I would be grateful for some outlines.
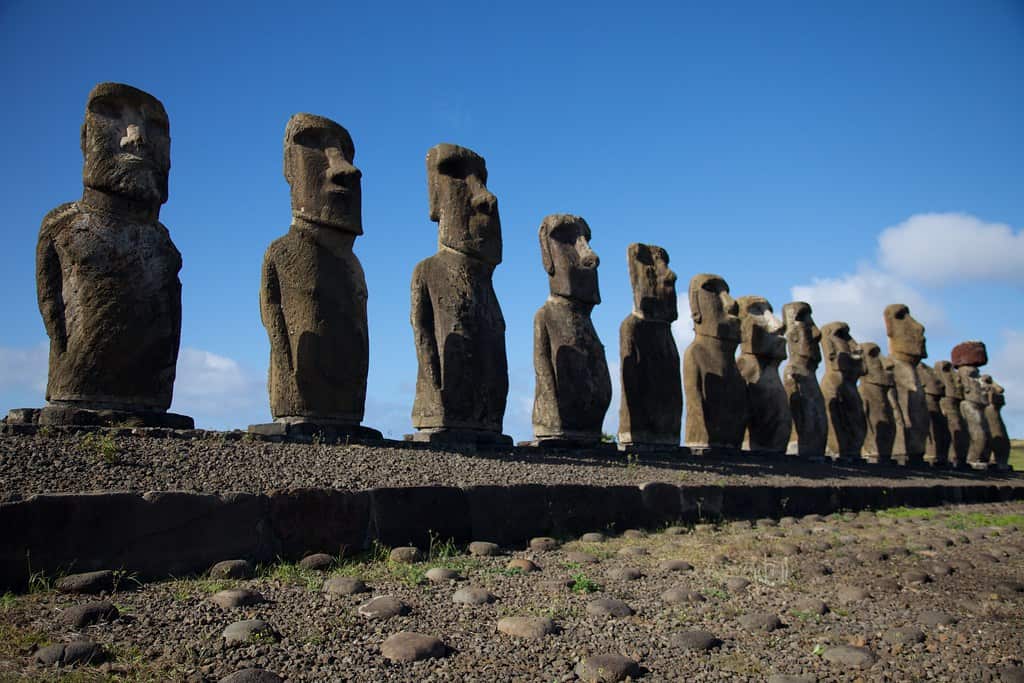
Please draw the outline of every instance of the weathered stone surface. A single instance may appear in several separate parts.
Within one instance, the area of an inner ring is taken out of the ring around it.
[[[268,386],[272,416],[279,422],[358,426],[364,413],[369,354],[366,281],[359,259],[353,254],[354,239],[363,233],[361,210],[361,172],[354,165],[354,145],[348,132],[337,123],[323,117],[302,113],[293,115],[286,126],[284,142],[284,175],[290,186],[292,222],[288,233],[271,243],[264,257],[260,294],[261,317],[269,337],[271,349]]]
[[[925,395],[916,368],[923,358],[927,358],[926,343],[923,326],[911,316],[909,309],[905,304],[893,304],[886,307],[883,314],[889,345],[889,355],[894,364],[893,371],[898,402],[896,439],[893,448],[894,458],[902,462],[919,462],[923,459],[930,427],[930,422]]]
[[[691,651],[707,651],[721,646],[721,640],[714,636],[711,632],[699,630],[691,630],[673,633],[669,638],[669,646],[676,649]]]
[[[884,640],[891,644],[899,644],[908,645],[923,642],[925,639],[925,634],[917,628],[911,627],[897,627],[886,631],[883,635]]]
[[[824,397],[829,428],[826,455],[845,460],[855,460],[860,458],[866,431],[866,424],[862,401],[857,389],[857,381],[866,371],[860,348],[856,341],[850,336],[848,323],[843,322],[832,322],[822,327],[822,347],[826,363],[826,370],[821,383],[821,389]]]
[[[384,657],[393,661],[406,662],[434,658],[439,658],[445,656],[447,649],[443,642],[435,637],[413,632],[402,631],[394,634],[387,638],[381,646],[381,652]]]
[[[412,414],[413,425],[421,434],[412,438],[431,439],[431,435],[456,430],[465,440],[487,442],[502,440],[501,430],[509,386],[505,345],[505,323],[492,283],[493,270],[502,260],[501,230],[496,197],[486,188],[487,172],[484,159],[469,149],[449,144],[440,144],[429,150],[426,162],[431,220],[439,222],[439,252],[416,265],[412,279],[412,324],[418,363],[417,387]]]
[[[934,465],[946,465],[949,461],[949,455],[952,439],[947,418],[943,410],[942,403],[945,396],[945,383],[939,372],[922,361],[917,367],[917,372],[922,387],[924,391],[929,418],[929,428],[924,459]]]
[[[788,397],[790,411],[793,422],[787,453],[813,460],[823,459],[828,436],[828,421],[824,398],[815,372],[822,359],[820,346],[821,334],[812,317],[812,308],[808,303],[798,301],[784,304],[783,315],[789,360],[783,372],[783,384]]]
[[[58,580],[55,587],[60,592],[65,593],[88,594],[98,594],[102,592],[113,592],[115,585],[115,576],[113,571],[109,570],[94,571],[67,575]]]
[[[267,622],[257,619],[251,619],[235,622],[226,627],[222,633],[222,638],[226,646],[235,646],[246,645],[253,641],[278,641],[278,636],[274,629]]]
[[[220,679],[219,683],[280,683],[284,680],[273,672],[267,670],[256,668],[249,668],[240,670]]]
[[[166,202],[170,161],[169,123],[164,107],[156,98],[131,86],[100,82],[89,94],[82,133],[84,191],[81,200],[57,207],[43,219],[35,255],[38,304],[50,342],[49,371],[46,395],[50,410],[39,416],[48,423],[103,421],[101,410],[143,415],[165,413],[171,403],[181,329],[181,257],[158,218],[161,205]]]
[[[779,376],[779,365],[787,356],[784,323],[774,315],[772,306],[765,298],[758,296],[745,296],[737,299],[738,309],[741,326],[741,353],[737,360],[737,367],[747,386],[748,407],[750,412],[746,443],[750,450],[779,453],[784,453],[787,449],[792,428],[792,420],[787,392]]]
[[[619,567],[608,570],[607,577],[612,580],[623,581],[631,581],[640,579],[643,575],[642,571],[633,567]]]
[[[633,295],[633,309],[620,326],[620,355],[621,393],[618,434],[620,446],[679,446],[683,405],[683,393],[680,372],[680,358],[670,324],[677,319],[676,275],[669,267],[669,254],[660,246],[633,243],[627,249],[627,259]]]
[[[500,547],[495,543],[483,541],[475,541],[469,544],[468,549],[471,555],[478,556],[495,556],[500,554]]]
[[[580,661],[575,668],[576,675],[582,680],[588,683],[614,683],[625,680],[627,677],[636,678],[641,675],[641,670],[637,662],[632,659],[616,653],[589,656]]]
[[[591,230],[583,217],[566,214],[552,214],[543,219],[539,232],[542,264],[549,278],[549,296],[534,318],[534,345],[535,395],[532,418],[534,434],[539,443],[549,440],[587,444],[600,443],[602,422],[611,400],[611,381],[604,350],[590,317],[593,309],[600,301],[597,270],[599,259],[590,246]]]
[[[212,566],[208,572],[210,579],[244,579],[253,577],[254,569],[249,561],[242,559],[236,560],[227,560],[219,562]]]
[[[828,648],[822,653],[822,657],[831,663],[840,665],[854,669],[859,669],[866,668],[875,662],[875,657],[868,648],[841,645]]]
[[[495,599],[494,595],[484,588],[468,586],[457,590],[453,595],[452,599],[456,604],[477,605],[492,603]]]
[[[530,549],[539,552],[547,552],[555,549],[560,545],[556,539],[549,537],[535,537],[530,540],[529,545]]]
[[[895,438],[898,406],[895,402],[895,380],[893,376],[893,361],[882,356],[880,346],[871,342],[865,342],[860,344],[866,370],[866,375],[861,379],[858,389],[863,405],[866,429],[861,455],[870,462],[886,462],[892,457]]]
[[[366,530],[370,520],[371,500],[370,494],[365,491],[343,491],[307,488],[295,488],[273,491],[269,495],[270,527],[279,546],[274,552],[284,557],[297,558],[314,549],[327,549],[340,555],[350,548],[360,549],[366,540]],[[309,520],[317,520],[314,525]]]
[[[525,558],[513,558],[506,564],[506,569],[511,570],[517,570],[525,573],[529,573],[539,571],[540,567],[530,560]]]
[[[991,435],[985,413],[987,401],[986,396],[981,384],[979,371],[976,366],[959,365],[957,371],[964,393],[964,399],[960,404],[962,418],[969,435],[966,462],[970,467],[981,468],[987,467],[991,456]]]
[[[555,626],[551,618],[541,617],[514,617],[504,617],[499,620],[497,626],[498,631],[510,636],[533,640],[539,640],[555,632]]]
[[[659,596],[663,601],[669,604],[678,604],[690,602],[696,603],[703,602],[707,599],[700,592],[681,586],[676,586],[665,591]]]
[[[668,559],[660,562],[658,566],[662,571],[679,571],[686,572],[693,571],[694,569],[693,565],[687,561],[676,559]]]
[[[935,374],[943,384],[944,394],[940,401],[940,410],[948,428],[950,443],[947,453],[947,460],[951,466],[958,467],[965,465],[969,448],[970,435],[962,415],[961,406],[964,396],[962,381],[952,362],[943,360],[936,363],[933,370]]]
[[[258,591],[242,588],[235,588],[219,591],[210,597],[209,600],[223,609],[230,609],[264,603],[265,601],[264,597]]]
[[[333,595],[353,595],[367,592],[370,590],[361,579],[355,577],[341,576],[334,576],[325,581],[322,588],[323,592]]]
[[[102,645],[92,641],[82,639],[43,647],[36,652],[33,659],[39,663],[50,666],[56,665],[69,666],[96,664],[100,663],[107,657]]]
[[[747,614],[740,616],[738,621],[743,628],[752,631],[763,631],[768,632],[773,631],[781,627],[782,623],[778,616],[769,612],[760,612]]]
[[[1002,408],[1005,404],[1005,391],[1003,387],[994,381],[990,375],[983,375],[979,378],[982,388],[982,392],[986,399],[984,414],[988,427],[990,436],[991,452],[990,462],[1001,470],[1009,467],[1008,463],[1010,452],[1010,442],[1007,430],[1001,415]]]
[[[721,276],[710,274],[698,274],[692,278],[689,287],[689,299],[695,334],[694,340],[684,353],[683,371],[686,412],[685,442],[686,446],[740,448],[749,418],[745,383],[737,368],[734,353],[740,339],[740,325],[737,302],[730,296],[728,285]]]
[[[598,598],[593,600],[586,605],[586,613],[592,616],[608,616],[618,618],[623,618],[634,614],[634,610],[624,601],[612,598]]]
[[[425,571],[425,577],[433,583],[440,583],[459,580],[462,578],[458,572],[447,568],[439,567],[435,567]]]
[[[588,532],[581,535],[580,541],[586,543],[601,543],[607,540],[606,536],[602,533],[598,532]]]
[[[971,340],[973,341],[966,341],[956,345],[951,352],[951,360],[954,367],[966,366],[981,367],[988,363],[987,349],[983,341]]]
[[[116,620],[120,616],[119,611],[110,601],[97,601],[71,606],[63,611],[62,616],[63,620],[74,628],[81,628],[98,623]]]
[[[397,547],[391,550],[389,557],[392,562],[403,563],[407,564],[416,562],[421,559],[421,554],[418,548],[410,546]]]
[[[334,565],[337,558],[325,553],[313,553],[302,558],[298,564],[300,568],[315,571],[329,571]]]
[[[388,619],[396,616],[400,616],[408,613],[409,609],[407,605],[397,598],[389,595],[376,597],[359,606],[358,611],[359,614],[369,619]]]

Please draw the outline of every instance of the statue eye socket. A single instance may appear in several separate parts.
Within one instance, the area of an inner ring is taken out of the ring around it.
[[[579,232],[571,226],[562,225],[556,228],[550,232],[550,238],[558,242],[565,244],[575,244]]]
[[[122,107],[108,98],[100,97],[90,102],[89,107],[89,111],[94,114],[107,118],[118,119],[122,117]]]
[[[466,164],[457,158],[453,158],[442,161],[438,165],[438,171],[443,175],[456,179],[463,180],[470,174]]]
[[[305,129],[300,131],[293,136],[293,142],[301,146],[313,149],[324,149],[327,145],[327,137],[323,131],[316,129]]]

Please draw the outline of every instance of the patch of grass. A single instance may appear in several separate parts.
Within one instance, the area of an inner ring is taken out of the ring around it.
[[[391,577],[412,587],[416,587],[424,583],[426,580],[425,574],[427,570],[427,566],[423,563],[408,564],[392,562],[388,562],[388,570]]]
[[[725,590],[718,588],[710,588],[702,592],[706,597],[713,597],[719,599],[729,599],[729,594]]]
[[[42,632],[24,628],[9,624],[0,623],[0,659],[9,660],[23,656],[37,647],[41,647],[50,644],[48,637]]]
[[[791,614],[796,618],[803,622],[812,621],[819,624],[822,616],[815,612],[796,610],[792,610]]]
[[[848,610],[840,608],[831,608],[831,612],[836,615],[842,617],[846,617],[850,614]]]
[[[17,603],[17,598],[12,592],[5,592],[0,598],[0,609],[6,612],[13,608]]]
[[[1024,471],[1024,440],[1016,439],[1011,439],[1010,444],[1010,453],[1008,462],[1015,471]]]
[[[933,519],[937,514],[935,510],[924,508],[913,508],[905,506],[885,509],[876,511],[876,515],[883,518],[902,519]]]
[[[601,586],[591,579],[587,577],[585,573],[580,572],[574,574],[570,577],[574,582],[571,588],[572,591],[579,594],[587,594],[597,592],[601,590]]]
[[[79,439],[78,450],[86,456],[108,465],[115,465],[121,463],[122,450],[113,436],[108,433],[90,432]]]
[[[949,515],[945,523],[949,528],[960,530],[972,528],[992,526],[997,527],[1013,526],[1024,527],[1024,514],[1017,513],[1003,514],[997,514],[981,512],[959,513]]]
[[[429,539],[428,559],[431,560],[445,559],[455,557],[459,555],[459,551],[453,539],[449,538],[442,541],[439,536],[430,531],[429,534]]]
[[[261,567],[261,574],[269,579],[288,584],[303,586],[310,591],[317,591],[321,589],[324,581],[323,575],[319,572],[305,569],[294,563],[281,561],[268,567]]]

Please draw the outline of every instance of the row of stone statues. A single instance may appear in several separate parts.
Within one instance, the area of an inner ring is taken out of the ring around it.
[[[740,448],[805,456],[913,461],[927,454],[934,463],[1005,463],[1009,444],[1000,416],[1003,390],[989,378],[979,378],[977,345],[932,369],[919,362],[926,356],[923,329],[901,304],[885,309],[889,359],[873,344],[857,345],[844,323],[831,323],[817,331],[808,303],[787,303],[780,321],[766,299],[750,295],[733,301],[723,277],[703,273],[690,281],[689,302],[696,337],[681,362],[670,327],[677,316],[675,280],[665,248],[633,243],[626,253],[635,305],[620,327],[621,402],[618,437],[623,448],[661,448],[679,445],[685,392],[685,443],[694,448]],[[158,215],[167,197],[170,137],[167,115],[158,99],[130,86],[104,82],[90,92],[82,131],[83,199],[57,208],[44,218],[37,249],[37,286],[40,310],[51,342],[46,407],[11,411],[7,420],[48,424],[133,424],[190,428],[192,419],[169,413],[181,326],[180,257]],[[273,424],[250,427],[267,434],[314,433],[380,438],[380,432],[363,426],[369,356],[366,279],[352,245],[362,232],[361,180],[352,139],[344,127],[322,116],[295,114],[285,127],[284,174],[290,186],[293,221],[287,234],[270,244],[263,263],[259,308],[271,345],[268,386]],[[415,266],[411,289],[411,315],[418,365],[411,440],[438,443],[510,444],[502,430],[508,387],[504,320],[491,282],[503,255],[497,199],[488,189],[485,159],[467,148],[441,143],[426,158],[430,219],[438,224],[438,252]],[[557,214],[544,218],[539,233],[541,258],[551,292],[534,319],[535,400],[532,420],[537,445],[590,445],[598,443],[613,389],[603,347],[589,316],[601,299],[589,224],[580,216]],[[819,388],[815,371],[821,359],[820,340],[828,366]]]

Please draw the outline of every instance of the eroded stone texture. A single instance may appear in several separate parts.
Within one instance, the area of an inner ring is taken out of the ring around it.
[[[534,361],[536,381],[532,421],[537,442],[557,442],[587,444],[600,443],[602,422],[611,400],[611,381],[604,350],[590,316],[593,307],[600,303],[597,268],[600,260],[590,246],[591,230],[583,217],[565,214],[552,214],[543,219],[539,232],[542,264],[549,277],[549,296],[534,318]]]
[[[977,340],[972,340],[959,343],[952,349],[951,356],[952,363],[955,367],[968,366],[980,367],[986,365],[988,361],[986,345],[982,342]]]
[[[857,389],[857,381],[866,371],[860,347],[850,334],[848,325],[844,322],[832,322],[822,328],[822,347],[826,363],[826,369],[821,384],[829,427],[826,455],[843,460],[854,460],[860,457],[866,433],[866,423],[862,401]]]
[[[749,414],[747,437],[748,447],[752,450],[782,453],[786,451],[792,427],[792,421],[787,394],[779,375],[779,365],[786,357],[785,323],[774,315],[772,306],[765,298],[757,296],[744,296],[737,299],[741,329],[741,354],[737,360],[738,370],[746,383]]]
[[[713,274],[698,274],[692,278],[689,287],[689,302],[696,338],[685,351],[683,371],[686,407],[685,440],[687,446],[739,448],[743,440],[749,416],[746,394],[746,384],[737,367],[734,354],[740,339],[740,325],[737,302],[729,295],[729,288],[723,277]]]
[[[783,384],[787,394],[793,423],[787,453],[814,460],[822,459],[825,452],[828,434],[828,421],[824,399],[816,374],[817,369],[822,359],[820,347],[821,334],[812,317],[812,308],[807,302],[786,303],[783,308],[783,315],[789,360],[783,372]]]
[[[660,246],[633,243],[627,249],[627,260],[633,295],[633,310],[620,325],[620,349],[621,395],[618,434],[619,446],[679,446],[683,401],[679,354],[670,324],[678,318],[676,284],[676,275],[669,267],[669,254]]]
[[[315,424],[358,433],[364,413],[369,355],[366,282],[360,262],[353,252],[354,240],[363,233],[361,214],[361,173],[354,163],[354,145],[347,130],[328,118],[304,113],[293,115],[286,126],[284,142],[284,175],[291,188],[292,222],[288,233],[271,243],[264,257],[260,295],[261,318],[269,336],[271,349],[268,384],[271,412],[276,422],[292,425]]]
[[[916,369],[921,360],[927,357],[924,327],[911,316],[909,309],[905,304],[891,304],[884,309],[884,318],[889,345],[889,355],[894,364],[893,370],[899,407],[896,438],[893,448],[893,458],[904,464],[920,462],[923,458],[930,429],[930,420],[925,395]]]
[[[431,148],[426,158],[430,216],[439,226],[439,252],[417,264],[413,272],[411,318],[418,363],[417,387],[412,413],[413,426],[419,431],[410,438],[423,441],[461,441],[481,443],[512,443],[501,431],[508,390],[508,377],[505,338],[505,323],[492,283],[493,270],[502,260],[502,238],[496,197],[486,188],[487,172],[484,159],[471,150],[451,144],[441,144]]]
[[[943,384],[944,392],[939,404],[949,432],[950,444],[947,453],[947,462],[954,467],[959,467],[965,465],[969,447],[969,432],[963,420],[961,409],[961,403],[964,396],[962,382],[959,375],[950,361],[939,361],[934,365],[933,372]]]
[[[985,413],[987,400],[980,381],[980,374],[977,366],[961,365],[956,368],[964,391],[964,400],[960,403],[961,414],[969,435],[969,442],[966,461],[971,468],[982,469],[987,468],[991,455],[991,436],[987,419]]]
[[[990,435],[991,453],[990,462],[998,469],[1008,469],[1009,465],[1010,443],[1007,430],[1001,415],[1002,408],[1005,404],[1005,391],[1003,387],[995,382],[991,376],[986,374],[980,377],[981,386],[986,399],[986,403],[984,412]]]
[[[862,400],[866,425],[865,437],[861,452],[864,459],[874,463],[887,461],[891,458],[896,429],[898,407],[895,403],[895,381],[893,377],[893,364],[891,360],[882,356],[880,346],[871,342],[863,342],[860,346],[864,361],[866,373],[859,383],[858,390]]]
[[[41,423],[107,423],[118,421],[191,428],[192,419],[165,413],[171,403],[181,329],[181,257],[159,219],[160,206],[167,201],[170,160],[169,120],[160,100],[127,84],[99,83],[89,94],[81,136],[84,159],[82,199],[55,208],[43,220],[37,247],[36,266],[38,304],[50,341],[47,405],[37,417]]]
[[[929,416],[929,432],[926,444],[925,461],[935,465],[946,465],[949,461],[949,454],[951,443],[951,436],[948,421],[942,408],[942,401],[945,396],[945,386],[943,380],[935,369],[922,362],[916,367],[919,379],[925,394],[926,403]]]

